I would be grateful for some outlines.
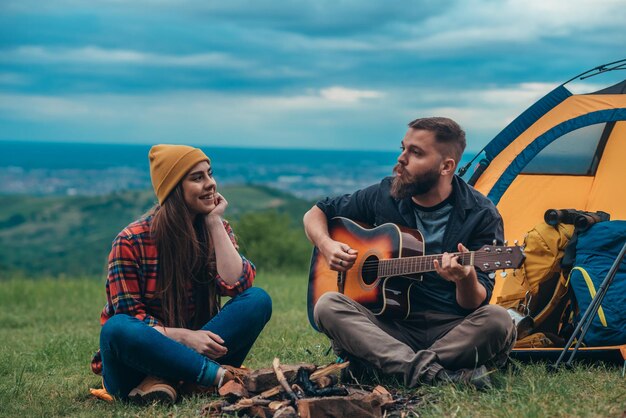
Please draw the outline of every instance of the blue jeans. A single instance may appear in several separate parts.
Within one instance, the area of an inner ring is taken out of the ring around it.
[[[157,376],[174,382],[185,381],[210,386],[214,381],[220,366],[216,362],[188,347],[162,334],[145,323],[126,314],[117,314],[107,320],[101,331],[100,338],[100,346],[103,364],[103,376],[104,386],[110,394],[123,399],[148,375]],[[271,317],[272,303],[268,294],[263,289],[252,287],[228,301],[216,316],[201,328],[220,335],[229,351],[226,355],[218,359],[219,363],[239,367],[242,363],[263,328]]]

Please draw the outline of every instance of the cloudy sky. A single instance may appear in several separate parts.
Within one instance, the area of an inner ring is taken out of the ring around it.
[[[421,1],[313,0],[305,1],[239,0],[217,1],[158,0],[59,0],[0,0],[0,140],[27,140],[128,143],[185,143],[232,146],[364,149],[395,149],[409,119],[434,115],[450,116],[467,128],[470,149],[479,149],[525,108],[566,79],[598,65],[626,58],[626,0],[523,0],[515,1],[443,0]],[[573,86],[582,90],[602,87],[625,77],[626,72],[615,72]]]

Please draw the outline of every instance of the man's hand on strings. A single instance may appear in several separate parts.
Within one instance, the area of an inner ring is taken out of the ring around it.
[[[331,269],[331,270],[343,272],[349,270],[354,264],[357,258],[358,251],[343,243],[329,239],[319,248],[326,259]]]

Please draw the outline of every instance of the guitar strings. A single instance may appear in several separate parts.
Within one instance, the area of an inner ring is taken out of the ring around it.
[[[414,264],[431,263],[435,260],[441,261],[442,257],[441,255],[436,255],[430,256],[417,256],[418,258],[411,257],[399,258],[395,258],[379,260],[375,260],[365,261],[362,266],[379,265],[383,263],[395,262],[399,264],[407,264],[412,263]],[[454,253],[453,256],[458,256],[462,257],[463,261],[468,261],[472,258],[466,253]]]
[[[436,260],[441,261],[442,257],[439,256],[428,259],[417,260],[409,258],[396,258],[392,259],[374,260],[366,261],[361,265],[366,266],[374,266],[382,264],[380,263],[388,262],[392,261],[402,265],[415,264],[429,264]],[[474,262],[485,261],[489,261],[494,257],[482,257],[477,254],[474,258]],[[463,261],[470,261],[472,257],[468,256],[461,256]]]
[[[379,271],[381,267],[380,264],[383,262],[393,261],[401,265],[392,267],[390,268],[393,269],[398,267],[403,268],[414,268],[418,266],[422,268],[430,267],[435,259],[441,262],[442,255],[435,255],[433,256],[417,256],[425,258],[421,259],[416,259],[412,257],[386,259],[365,261],[362,265],[361,271],[368,272]],[[474,253],[474,261],[477,262],[486,261],[491,261],[493,257],[491,253],[484,253]],[[471,259],[471,253],[453,253],[450,255],[461,257],[463,262],[469,262]],[[434,271],[434,267],[433,269],[423,271],[423,272]]]

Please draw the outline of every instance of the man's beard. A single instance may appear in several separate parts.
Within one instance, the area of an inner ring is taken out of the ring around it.
[[[393,179],[390,192],[391,196],[397,199],[402,199],[418,195],[422,195],[433,189],[438,182],[440,175],[438,169],[435,168],[419,176],[414,176],[410,175],[404,170],[401,175],[396,175]],[[392,171],[396,174],[401,166],[397,164]]]

